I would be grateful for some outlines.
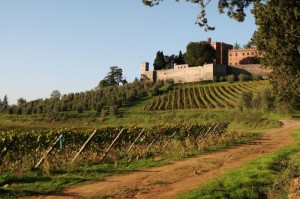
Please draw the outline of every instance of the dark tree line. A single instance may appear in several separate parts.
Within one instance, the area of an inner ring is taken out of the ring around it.
[[[175,63],[178,64],[183,64],[185,63],[184,58],[184,56],[180,50],[178,55],[171,54],[173,55],[168,56],[163,54],[163,51],[158,51],[156,55],[156,57],[153,64],[154,68],[154,70],[171,69],[173,68]]]
[[[0,112],[6,111],[8,109],[9,105],[7,95],[5,95],[2,101],[0,98]]]

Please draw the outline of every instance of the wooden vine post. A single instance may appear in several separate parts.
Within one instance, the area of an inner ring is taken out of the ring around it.
[[[122,129],[113,141],[102,156],[100,160],[101,162],[103,160],[113,146],[123,132],[125,130],[123,129]]]
[[[211,125],[208,129],[203,135],[204,136],[199,137],[201,138],[196,140],[199,140],[196,142],[199,142],[204,138],[206,137],[208,133],[212,130],[215,125],[214,123],[213,125]]]
[[[154,138],[150,144],[148,146],[144,152],[145,153],[149,150],[154,143],[158,138],[160,135],[160,133],[158,133]],[[138,160],[140,156],[139,154],[136,158]]]
[[[47,155],[53,150],[55,146],[59,141],[62,137],[63,135],[62,133],[55,141],[52,145],[46,152],[40,160],[35,166],[35,168],[39,167],[40,165],[44,160]]]
[[[176,132],[176,130],[167,141],[163,147],[163,151],[165,149],[173,137],[175,136]]]
[[[0,159],[4,157],[13,143],[14,143],[16,139],[15,135],[5,148],[1,151],[0,155]]]
[[[71,162],[74,162],[75,160],[80,154],[84,149],[86,146],[94,136],[96,134],[97,130],[95,130],[86,141],[81,148],[77,153],[74,158],[73,158]]]
[[[127,153],[129,153],[131,149],[132,149],[134,145],[144,132],[144,129],[142,129],[142,130],[134,141],[131,145],[127,151]]]

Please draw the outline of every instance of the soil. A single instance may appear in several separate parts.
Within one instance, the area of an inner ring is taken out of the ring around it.
[[[300,121],[284,120],[282,128],[271,129],[263,132],[263,139],[250,143],[222,151],[174,162],[169,165],[153,168],[146,169],[139,172],[123,175],[117,175],[109,177],[102,181],[96,182],[91,182],[90,184],[74,186],[66,189],[61,193],[54,195],[31,197],[37,199],[49,199],[53,198],[57,199],[84,198],[145,198],[172,198],[182,193],[196,188],[210,180],[219,176],[230,170],[240,167],[246,163],[266,154],[273,152],[287,145],[291,144],[294,140],[290,133],[294,129],[300,128]]]

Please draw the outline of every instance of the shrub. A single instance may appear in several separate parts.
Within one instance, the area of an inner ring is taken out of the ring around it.
[[[262,75],[257,74],[253,74],[255,75],[252,75],[252,79],[256,81],[262,80],[263,79]]]
[[[248,75],[244,74],[239,74],[238,77],[239,81],[248,81],[250,79]]]
[[[226,78],[222,76],[219,78],[220,83],[221,82],[222,82],[226,80]]]
[[[252,92],[242,92],[240,96],[239,100],[237,104],[237,108],[238,107],[240,111],[244,111],[248,110],[252,108],[252,104],[253,94]]]
[[[261,92],[261,108],[264,110],[269,111],[273,109],[274,108],[274,104],[275,100],[274,96],[272,96],[270,89],[266,89]]]
[[[80,104],[78,107],[77,105],[77,111],[78,113],[82,113],[83,112],[83,108]]]
[[[218,78],[215,76],[213,76],[213,82],[218,82]]]
[[[226,76],[226,79],[228,83],[233,83],[235,81],[235,77],[232,73],[231,75]]]

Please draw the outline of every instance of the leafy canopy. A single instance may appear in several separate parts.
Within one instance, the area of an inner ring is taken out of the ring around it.
[[[244,21],[244,20],[246,16],[245,12],[244,12],[246,8],[248,8],[251,3],[258,3],[265,0],[219,0],[218,4],[219,14],[224,13],[226,12],[229,17],[235,19],[235,20],[240,22]],[[201,5],[200,6],[200,10],[199,14],[195,23],[199,25],[200,27],[204,27],[205,31],[215,30],[215,27],[208,25],[208,19],[206,18],[206,14],[205,7],[212,1],[210,0],[186,0],[184,1],[188,2]],[[144,5],[152,7],[152,6],[159,5],[164,0],[143,0],[141,1],[145,4]],[[176,0],[174,1],[178,2],[181,0]]]
[[[154,70],[160,70],[166,67],[165,57],[164,56],[163,51],[158,51],[156,55],[156,57],[153,64],[154,68]]]
[[[112,86],[120,86],[118,85],[122,82],[123,78],[123,74],[122,69],[116,66],[111,66],[110,68],[110,72],[108,73],[104,79],[105,80],[100,81],[99,85]]]
[[[269,0],[264,4],[257,4],[252,11],[255,17],[256,23],[258,25],[258,29],[254,34],[253,41],[262,54],[262,64],[273,67],[273,73],[271,78],[271,82],[273,85],[273,90],[277,98],[277,100],[285,104],[289,104],[293,106],[293,108],[300,109],[300,51],[299,53],[300,45],[300,0]]]
[[[203,41],[201,42],[192,42],[187,45],[187,51],[185,57],[185,62],[190,66],[201,66],[205,64],[206,63],[213,63],[214,61],[216,51],[215,50],[208,42]]]

